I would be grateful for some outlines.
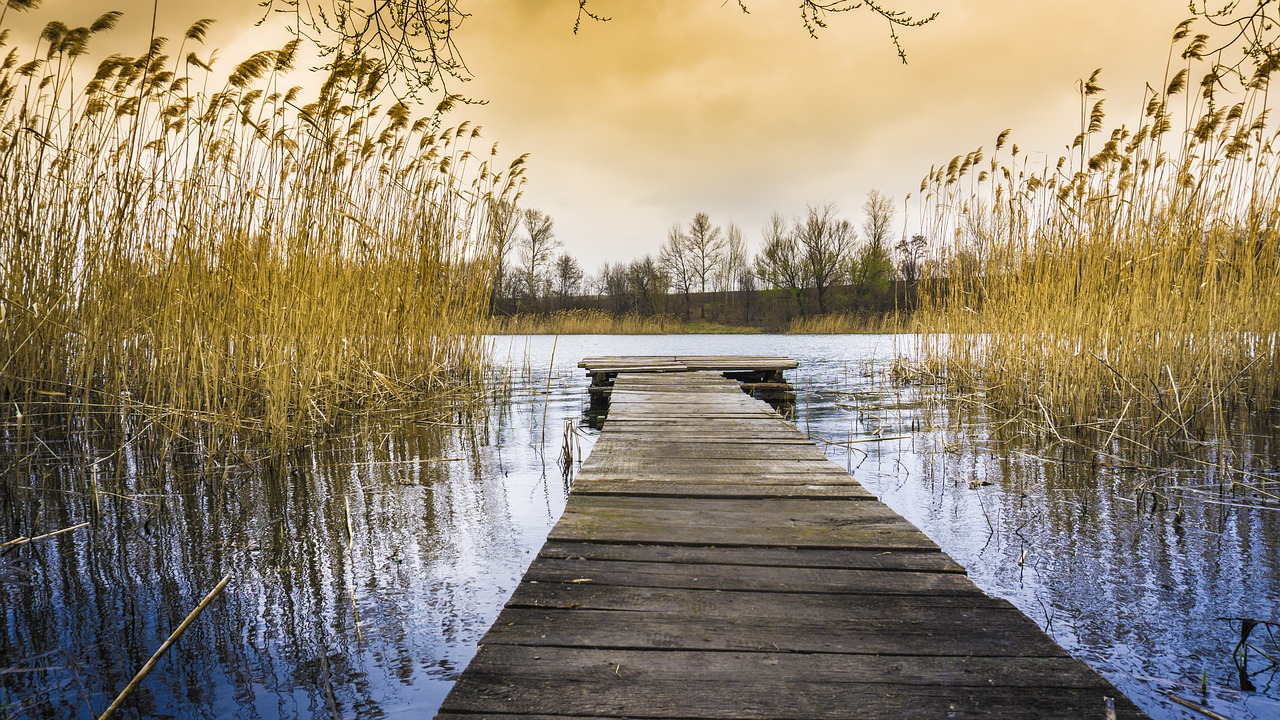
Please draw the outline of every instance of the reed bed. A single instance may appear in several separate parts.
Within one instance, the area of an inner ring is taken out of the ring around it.
[[[523,179],[523,157],[505,164],[470,123],[444,127],[450,100],[421,118],[403,103],[382,104],[383,66],[360,57],[339,58],[318,91],[309,93],[287,82],[299,44],[258,52],[221,75],[202,43],[209,21],[196,22],[176,43],[157,37],[135,57],[114,54],[85,70],[90,43],[115,26],[119,13],[108,13],[86,28],[49,23],[35,48],[11,48],[7,31],[0,41],[0,272],[0,406],[6,420],[82,415],[100,418],[142,417],[176,431],[195,425],[258,433],[285,441],[328,428],[344,416],[431,400],[483,376],[485,315],[495,259],[486,224],[491,204],[516,201]]]
[[[792,319],[785,332],[792,334],[893,334],[903,332],[903,328],[907,326],[907,316],[896,313],[872,314],[856,314],[837,313]]]
[[[1238,414],[1276,410],[1280,392],[1280,163],[1277,134],[1267,129],[1270,77],[1280,63],[1273,59],[1238,79],[1239,89],[1228,96],[1203,53],[1208,38],[1191,35],[1186,22],[1176,31],[1168,72],[1158,90],[1147,92],[1137,130],[1124,125],[1107,130],[1098,72],[1080,84],[1081,131],[1067,156],[1041,166],[1000,133],[989,161],[982,147],[933,170],[920,186],[929,235],[949,241],[929,268],[934,278],[913,326],[927,337],[916,373],[948,384],[958,394],[1034,421],[1057,435],[1074,426],[1113,435],[1122,421],[1168,438],[1224,434]]]
[[[503,335],[536,334],[711,334],[759,332],[753,328],[742,328],[705,322],[690,322],[662,315],[646,316],[635,314],[615,315],[604,310],[592,309],[568,309],[545,314],[520,314],[492,319],[489,329],[490,333]]]

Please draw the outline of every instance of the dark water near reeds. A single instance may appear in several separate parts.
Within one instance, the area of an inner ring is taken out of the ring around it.
[[[1221,491],[1233,480],[1276,495],[1280,487],[1280,434],[1274,417],[1181,461],[1165,450],[1130,454],[1114,441],[1103,455],[1054,441],[1017,438],[975,410],[952,416],[914,387],[894,387],[885,378],[887,363],[908,347],[885,335],[495,338],[494,355],[508,367],[492,393],[501,400],[489,414],[364,427],[269,466],[252,447],[209,458],[197,441],[159,456],[144,450],[145,426],[131,435],[71,435],[49,429],[19,442],[10,425],[0,450],[0,542],[91,522],[90,526],[0,552],[0,718],[95,718],[179,622],[227,572],[233,581],[141,684],[120,718],[430,717],[562,510],[567,486],[559,462],[567,428],[581,422],[587,379],[575,366],[582,356],[609,354],[784,354],[799,359],[797,425],[828,444],[828,454],[943,546],[987,592],[1007,598],[1156,717],[1200,717],[1167,699],[1172,693],[1233,718],[1280,718],[1280,655],[1280,632],[1255,629],[1244,674],[1233,659],[1240,617],[1280,622],[1280,505],[1251,490]],[[585,455],[593,436],[579,427],[572,435]]]

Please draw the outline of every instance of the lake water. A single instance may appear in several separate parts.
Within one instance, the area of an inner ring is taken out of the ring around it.
[[[883,501],[927,532],[988,592],[1008,599],[1157,718],[1201,717],[1167,699],[1171,693],[1234,718],[1280,718],[1280,673],[1273,661],[1280,645],[1264,626],[1255,630],[1243,673],[1233,658],[1241,617],[1280,622],[1280,508],[1255,494],[1219,492],[1231,477],[1211,457],[1249,469],[1246,483],[1274,493],[1280,482],[1280,434],[1272,417],[1186,463],[1085,453],[1055,442],[1011,439],[981,413],[952,416],[917,388],[890,385],[884,371],[910,340],[891,336],[538,336],[493,338],[498,401],[489,414],[371,425],[269,464],[251,447],[207,457],[198,438],[158,458],[133,435],[41,432],[32,440],[5,429],[0,504],[0,542],[91,522],[90,526],[0,552],[0,718],[95,718],[178,623],[227,572],[233,581],[143,682],[120,717],[164,718],[430,717],[562,511],[569,484],[561,467],[566,434],[583,456],[595,437],[582,423],[588,379],[575,365],[583,356],[619,354],[779,354],[798,359],[796,423]]]

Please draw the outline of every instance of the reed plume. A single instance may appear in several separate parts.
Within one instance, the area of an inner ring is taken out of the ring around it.
[[[287,82],[300,50],[297,41],[253,54],[222,77],[202,45],[210,20],[194,23],[169,55],[170,41],[157,37],[136,57],[112,54],[85,75],[81,69],[91,41],[115,26],[120,13],[108,13],[86,28],[49,23],[34,50],[10,47],[7,31],[0,42],[0,197],[0,413],[115,418],[140,413],[176,430],[195,424],[257,432],[285,441],[322,430],[348,414],[423,401],[479,376],[485,353],[481,336],[495,258],[486,220],[490,204],[516,201],[523,181],[523,156],[505,164],[471,123],[443,126],[451,98],[422,118],[404,103],[381,104],[385,67],[364,57],[340,57],[313,96]]]
[[[1173,436],[1224,431],[1232,415],[1275,409],[1280,395],[1280,163],[1276,133],[1268,130],[1269,81],[1280,60],[1263,62],[1241,81],[1239,91],[1224,99],[1222,68],[1204,60],[1205,36],[1192,36],[1185,22],[1173,38],[1187,43],[1182,53],[1172,54],[1164,83],[1146,94],[1137,130],[1121,125],[1108,130],[1099,72],[1079,84],[1081,132],[1057,163],[1041,165],[1020,152],[1007,130],[998,135],[990,159],[982,147],[933,169],[920,185],[927,232],[945,244],[935,255],[916,328],[928,337],[924,354],[931,371],[963,391],[981,390],[992,405],[1060,426],[1095,422],[1099,417],[1142,419],[1148,430]],[[1206,75],[1196,87],[1188,83],[1202,70]]]

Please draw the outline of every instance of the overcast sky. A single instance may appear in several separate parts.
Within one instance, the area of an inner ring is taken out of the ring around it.
[[[770,212],[798,215],[807,203],[833,202],[858,223],[866,191],[876,187],[901,203],[930,168],[982,145],[990,152],[997,134],[1008,126],[1021,149],[1056,159],[1079,130],[1077,81],[1101,66],[1110,120],[1136,123],[1144,83],[1163,79],[1173,27],[1188,14],[1185,0],[907,0],[896,5],[923,14],[935,8],[941,15],[927,27],[899,31],[910,64],[900,64],[884,23],[861,11],[833,17],[817,41],[808,37],[793,0],[746,0],[752,14],[744,15],[733,0],[591,0],[589,7],[612,21],[585,23],[575,37],[576,0],[462,0],[472,14],[456,37],[476,79],[456,89],[489,104],[455,110],[456,120],[475,118],[508,156],[532,153],[524,203],[553,215],[559,240],[590,269],[657,250],[670,225],[705,210],[717,224],[735,221],[753,246]],[[200,16],[219,19],[208,41],[219,49],[221,71],[280,38],[280,33],[252,25],[260,15],[256,0],[160,0],[158,33],[178,36]],[[151,29],[151,0],[47,0],[34,21],[58,20],[84,25],[109,8],[127,11],[121,30],[97,40],[101,50],[136,53]]]

